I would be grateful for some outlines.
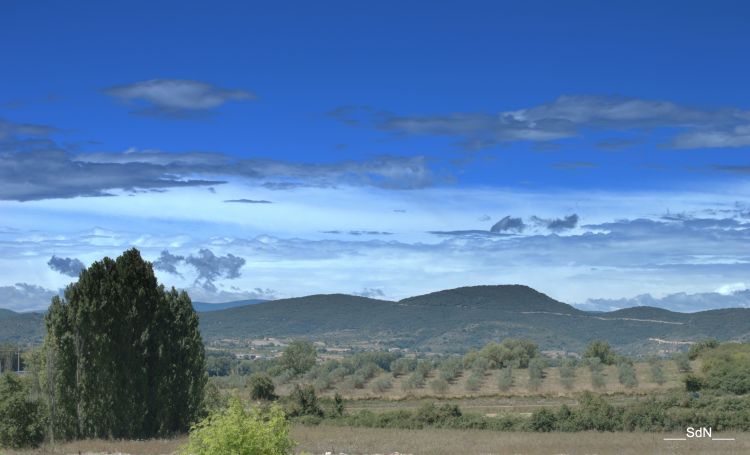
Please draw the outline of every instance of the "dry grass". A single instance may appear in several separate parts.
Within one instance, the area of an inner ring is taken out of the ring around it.
[[[407,430],[335,427],[321,425],[316,427],[294,426],[292,436],[298,444],[296,451],[322,454],[326,452],[356,454],[392,453],[397,451],[403,453],[439,455],[470,454],[527,454],[531,455],[574,454],[615,454],[630,455],[653,454],[697,454],[736,455],[750,453],[750,433],[714,433],[714,437],[735,437],[736,441],[724,441],[694,440],[675,442],[663,441],[664,437],[681,437],[676,434],[644,433],[520,433],[467,430]],[[185,438],[168,440],[130,441],[81,441],[25,451],[5,451],[4,455],[119,454],[145,455],[172,454],[185,442]]]
[[[1,452],[5,455],[42,455],[83,454],[115,454],[162,455],[173,454],[179,447],[187,442],[186,438],[178,438],[176,439],[158,439],[141,441],[125,440],[114,441],[100,440],[87,440],[70,442],[53,446],[49,445],[44,446],[38,449],[17,451],[12,450],[8,450]]]
[[[354,454],[399,452],[404,453],[437,455],[472,454],[518,454],[541,455],[564,454],[610,454],[633,455],[656,454],[698,454],[737,455],[750,453],[750,434],[722,434],[721,437],[736,437],[736,442],[726,442],[695,440],[680,442],[666,442],[663,438],[681,436],[652,433],[516,433],[464,430],[404,430],[363,428],[311,427],[297,426],[292,435],[299,444],[297,450],[320,454],[327,452]]]

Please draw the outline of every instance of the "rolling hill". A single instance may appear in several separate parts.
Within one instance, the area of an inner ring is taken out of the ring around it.
[[[750,309],[725,309],[691,313],[678,313],[651,307],[635,307],[606,313],[582,311],[528,287],[516,285],[466,287],[436,292],[395,301],[381,300],[342,294],[319,295],[253,303],[246,301],[230,303],[231,308],[199,313],[201,330],[204,340],[208,342],[225,339],[243,339],[304,337],[344,346],[365,343],[382,348],[399,347],[438,352],[460,352],[508,337],[526,338],[536,341],[544,350],[563,350],[580,352],[590,340],[605,339],[624,353],[639,353],[655,351],[662,346],[653,340],[690,341],[711,337],[723,340],[750,340]],[[35,312],[0,316],[0,341],[39,343],[43,335],[43,316]]]
[[[396,302],[338,294],[312,296],[274,301],[201,315],[201,328],[205,340],[209,341],[228,338],[303,337],[344,345],[367,341],[386,347],[401,347],[443,352],[460,352],[508,337],[519,337],[535,340],[543,349],[581,351],[589,341],[596,339],[607,340],[624,352],[646,352],[658,349],[659,345],[650,339],[686,341],[712,337],[724,340],[750,340],[750,309],[726,309],[687,314],[649,307],[632,308],[606,313],[584,312],[525,286],[514,285],[464,287],[409,298]]]

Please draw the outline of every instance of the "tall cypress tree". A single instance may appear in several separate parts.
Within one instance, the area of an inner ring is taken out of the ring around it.
[[[79,280],[65,288],[65,299],[54,298],[46,317],[47,335],[45,342],[46,358],[46,390],[51,417],[50,422],[53,437],[65,439],[88,437],[109,438],[141,438],[165,435],[187,430],[199,413],[206,379],[204,349],[198,326],[198,319],[188,295],[172,289],[168,291],[158,284],[151,265],[142,259],[137,249],[130,249],[116,259],[104,258],[80,273]]]

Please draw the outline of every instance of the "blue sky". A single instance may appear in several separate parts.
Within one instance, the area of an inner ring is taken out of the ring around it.
[[[220,301],[252,297],[276,298],[323,292],[346,292],[392,299],[459,285],[525,283],[564,301],[598,309],[654,302],[683,311],[747,303],[750,220],[750,108],[747,7],[746,2],[272,2],[77,2],[7,2],[0,17],[0,183],[0,305],[17,310],[43,309],[50,295],[74,279],[80,266],[135,245],[156,265],[160,280],[189,290],[196,300]]]

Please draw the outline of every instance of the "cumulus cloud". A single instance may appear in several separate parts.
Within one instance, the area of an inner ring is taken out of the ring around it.
[[[378,157],[364,161],[348,161],[326,164],[304,164],[270,160],[242,159],[218,153],[171,153],[155,150],[128,150],[118,153],[95,153],[73,154],[47,142],[35,144],[31,147],[14,142],[6,143],[0,149],[0,200],[24,201],[85,196],[114,196],[113,190],[144,190],[157,191],[175,187],[212,186],[227,183],[223,178],[235,177],[244,178],[271,189],[289,190],[301,187],[334,187],[338,185],[371,186],[387,189],[412,189],[428,187],[445,180],[432,172],[425,157]],[[238,198],[237,202],[249,202]]]
[[[238,278],[241,274],[240,270],[246,262],[244,258],[229,254],[222,256],[217,256],[209,249],[200,249],[197,255],[191,255],[185,258],[185,262],[193,267],[196,271],[198,275],[194,283],[209,291],[217,291],[214,281],[221,278],[232,279]]]
[[[53,270],[65,275],[77,278],[82,270],[85,269],[85,265],[78,259],[74,258],[66,258],[58,257],[53,255],[47,263],[48,266]]]
[[[572,229],[576,227],[578,223],[579,219],[578,214],[572,214],[560,219],[555,219],[548,222],[546,226],[549,230],[557,232]]]
[[[185,260],[184,256],[176,255],[172,254],[167,250],[163,250],[160,254],[159,258],[153,262],[153,267],[158,270],[164,271],[171,274],[181,276],[181,275],[178,271],[177,266]]]
[[[750,111],[733,108],[715,109],[700,109],[660,100],[648,100],[616,96],[574,95],[563,95],[551,102],[531,107],[494,113],[457,113],[445,115],[401,115],[360,106],[338,108],[330,113],[334,118],[352,125],[367,125],[382,130],[402,134],[448,136],[460,138],[459,142],[471,149],[484,148],[505,142],[526,141],[541,143],[580,136],[584,130],[592,128],[604,130],[629,131],[634,129],[649,130],[660,128],[675,129],[677,133],[668,145],[675,148],[737,147],[750,145]]]
[[[0,304],[3,308],[18,311],[34,311],[46,309],[49,305],[51,300],[58,292],[35,285],[26,283],[16,283],[15,285],[9,286],[0,286]]]
[[[508,216],[506,216],[493,225],[490,230],[493,233],[499,233],[512,231],[515,232],[523,232],[526,226],[521,218],[515,218]]]
[[[125,101],[132,101],[145,103],[146,107],[138,111],[139,114],[158,115],[173,117],[184,117],[207,111],[220,106],[230,101],[238,101],[254,99],[254,94],[244,90],[231,90],[218,87],[201,81],[170,79],[154,79],[134,83],[116,86],[105,89],[104,93]]]
[[[358,292],[354,292],[353,295],[370,298],[377,299],[384,299],[386,296],[383,290],[378,288],[364,288]]]

